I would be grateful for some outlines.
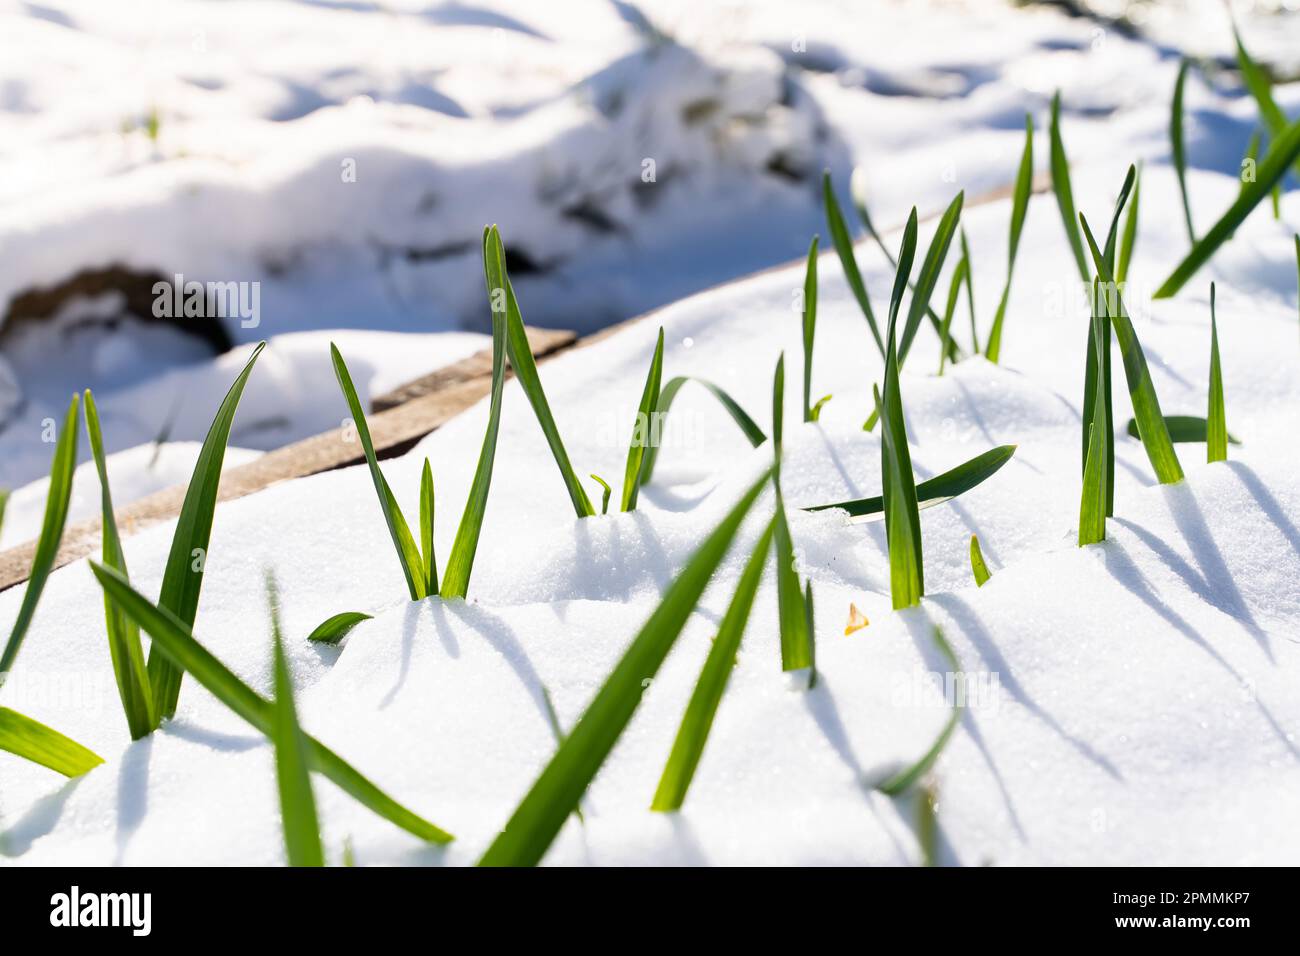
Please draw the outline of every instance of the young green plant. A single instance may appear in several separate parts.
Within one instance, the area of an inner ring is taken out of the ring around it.
[[[190,626],[161,605],[155,605],[142,595],[117,571],[92,561],[89,567],[101,586],[119,608],[153,639],[152,651],[168,657],[233,712],[270,740],[275,736],[275,705],[248,686],[193,637]],[[313,771],[321,774],[373,812],[419,838],[437,844],[451,842],[452,836],[395,801],[339,756],[310,735],[304,735],[308,764]]]
[[[882,427],[881,454],[882,492],[890,567],[891,597],[895,610],[917,605],[924,593],[922,547],[917,498],[902,408],[896,336],[898,313],[915,252],[917,224],[914,208],[904,232],[889,314],[883,400],[880,391],[872,388]]]
[[[784,672],[812,667],[811,637],[808,631],[807,610],[804,605],[804,594],[797,570],[792,538],[788,523],[780,481],[783,450],[784,359],[783,352],[778,360],[774,374],[772,424],[774,457],[773,478],[776,500],[775,528],[773,532],[776,568],[779,625],[782,667]]]
[[[1084,422],[1088,443],[1083,475],[1078,534],[1078,546],[1104,541],[1108,513],[1107,476],[1113,451],[1112,436],[1107,434],[1102,419],[1095,418],[1090,422]],[[1103,338],[1106,333],[1102,318],[1110,309],[1109,298],[1103,295],[1099,279],[1094,281],[1093,294],[1093,313],[1091,326],[1096,354],[1100,355],[1108,345]],[[1103,377],[1094,375],[1094,386],[1097,391],[1093,407],[1100,407],[1105,401],[1102,391],[1105,386]]]
[[[1105,293],[1107,300],[1104,312],[1110,319],[1112,328],[1119,343],[1131,399],[1143,443],[1158,480],[1165,484],[1181,482],[1183,473],[1168,432],[1141,345],[1123,304],[1122,295],[1115,282],[1108,259],[1098,247],[1084,216],[1080,214],[1081,224],[1098,273],[1099,283],[1094,286],[1094,295]],[[1106,345],[1094,339],[1099,350]],[[1099,394],[1096,399],[1101,402],[1105,398]],[[1130,169],[1130,180],[1135,173]]]

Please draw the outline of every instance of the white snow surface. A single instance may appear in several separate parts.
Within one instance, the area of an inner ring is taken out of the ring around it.
[[[1300,640],[1300,388],[1292,231],[1300,216],[1296,192],[1285,197],[1282,224],[1261,209],[1175,300],[1151,304],[1144,293],[1172,269],[1186,243],[1173,173],[1148,164],[1130,300],[1165,413],[1205,414],[1209,348],[1209,282],[1215,279],[1229,430],[1241,440],[1226,463],[1205,465],[1203,444],[1178,445],[1187,480],[1159,487],[1140,444],[1122,431],[1131,411],[1116,357],[1117,507],[1104,545],[1075,547],[1080,487],[1080,416],[1087,317],[1053,197],[1032,200],[1013,287],[1002,366],[971,358],[938,378],[936,337],[923,330],[902,378],[909,437],[918,475],[938,473],[996,444],[1017,443],[1015,459],[972,493],[922,513],[927,596],[919,610],[891,612],[883,525],[847,523],[841,513],[791,513],[799,568],[815,589],[819,681],[813,691],[780,670],[774,586],[770,566],[694,783],[679,815],[646,809],[711,637],[772,501],[761,501],[584,801],[586,826],[570,820],[546,857],[548,864],[909,864],[919,859],[911,805],[873,793],[869,784],[925,752],[949,714],[932,676],[946,669],[929,636],[940,626],[979,695],[935,768],[942,861],[967,864],[1282,864],[1300,854]],[[424,846],[318,779],[325,839],[335,861],[350,838],[360,863],[473,863],[555,751],[541,692],[548,688],[563,725],[571,727],[687,557],[772,455],[768,444],[753,450],[703,390],[683,389],[665,433],[658,469],[636,512],[576,520],[525,396],[508,383],[496,469],[468,601],[410,603],[365,468],[346,469],[278,486],[219,507],[195,631],[209,648],[263,693],[271,687],[269,617],[261,591],[264,568],[276,571],[304,724],[394,796],[458,836],[445,850]],[[84,560],[54,573],[4,700],[94,748],[107,763],[73,783],[0,755],[3,850],[8,863],[277,863],[283,858],[271,749],[188,677],[178,717],[149,739],[130,744],[113,686],[98,591]],[[793,507],[879,493],[879,436],[860,429],[882,365],[832,254],[823,255],[812,394],[833,393],[818,424],[798,422],[800,318],[790,305],[803,268],[781,269],[680,301],[624,332],[543,365],[542,377],[577,470],[618,477],[657,326],[666,330],[665,375],[701,374],[724,386],[765,425],[774,363],[787,355],[785,496]],[[384,467],[400,500],[413,515],[421,462],[432,459],[438,490],[438,554],[447,555],[487,419],[481,403]],[[977,310],[986,329],[1005,269],[1006,201],[970,209],[964,218],[976,264]],[[1128,156],[1075,170],[1075,201],[1104,222]],[[156,595],[172,528],[160,525],[125,541],[135,583]],[[1233,177],[1193,171],[1194,216],[1207,224],[1238,190]],[[374,613],[337,650],[308,645],[306,633],[342,609]],[[873,299],[884,306],[892,276],[875,250],[858,248]],[[973,584],[966,547],[977,532],[994,575],[982,589]],[[21,593],[0,593],[0,626],[14,619]],[[871,625],[844,636],[850,601]]]

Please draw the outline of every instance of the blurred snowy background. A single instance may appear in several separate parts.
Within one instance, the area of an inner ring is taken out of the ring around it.
[[[0,547],[31,537],[44,499],[40,479],[52,454],[48,427],[76,388],[95,389],[111,451],[118,504],[186,478],[214,408],[255,341],[272,341],[249,386],[232,438],[231,462],[335,426],[345,417],[325,347],[337,339],[363,391],[374,394],[483,348],[488,319],[478,246],[484,223],[500,223],[526,322],[589,331],[727,280],[800,256],[823,225],[819,176],[828,167],[844,201],[856,165],[877,224],[892,228],[913,204],[933,214],[960,188],[977,198],[1012,180],[1028,111],[1042,130],[1050,97],[1060,88],[1073,163],[1106,156],[1112,135],[1153,163],[1167,162],[1167,109],[1180,56],[1202,60],[1187,93],[1190,165],[1232,172],[1256,126],[1256,111],[1233,68],[1228,7],[1212,0],[1161,3],[914,0],[783,2],[566,0],[557,3],[328,0],[66,2],[0,2],[0,487],[15,488]],[[1300,74],[1300,23],[1291,0],[1231,6],[1252,51],[1283,82]],[[219,319],[155,317],[154,283],[178,277],[256,290],[247,312]],[[1294,81],[1276,91],[1288,114],[1300,107]],[[98,512],[89,495],[72,517]]]

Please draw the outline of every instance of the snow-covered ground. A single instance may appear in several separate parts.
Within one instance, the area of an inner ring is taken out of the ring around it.
[[[272,345],[250,382],[234,437],[276,416],[335,426],[345,416],[322,342],[332,324],[378,329],[339,343],[363,378],[394,382],[441,360],[437,333],[485,314],[479,264],[404,262],[398,273],[420,311],[400,315],[381,291],[382,270],[338,248],[363,245],[364,223],[395,242],[442,241],[498,220],[511,243],[564,255],[556,271],[516,282],[525,318],[574,325],[622,315],[799,252],[823,228],[813,182],[773,175],[757,159],[823,128],[813,167],[827,163],[846,194],[850,163],[863,163],[878,222],[1010,181],[1025,110],[1045,127],[1044,102],[1062,87],[1076,201],[1093,222],[1106,219],[1128,162],[1143,159],[1141,226],[1129,299],[1166,414],[1205,414],[1209,354],[1209,281],[1218,282],[1219,329],[1230,432],[1230,462],[1205,466],[1203,445],[1179,445],[1186,481],[1156,486],[1118,381],[1116,512],[1108,542],[1075,548],[1086,311],[1053,198],[1030,203],[999,367],[975,357],[939,376],[933,334],[921,333],[903,379],[903,397],[918,474],[933,475],[997,443],[1020,446],[1013,461],[973,493],[922,514],[928,596],[920,610],[892,613],[883,526],[848,524],[834,513],[791,515],[800,570],[817,596],[818,687],[810,692],[780,673],[774,587],[769,579],[757,606],[684,811],[664,816],[646,810],[705,652],[759,526],[748,525],[584,802],[586,824],[568,823],[548,863],[908,863],[919,859],[910,810],[869,787],[883,771],[918,758],[948,717],[929,629],[940,624],[978,696],[937,766],[942,858],[947,863],[1286,863],[1300,853],[1300,456],[1294,232],[1300,195],[1282,200],[1282,223],[1261,208],[1175,301],[1150,304],[1149,293],[1186,251],[1166,118],[1176,59],[1160,47],[1095,32],[1092,23],[989,5],[664,5],[665,45],[626,23],[624,7],[441,6],[437,15],[381,13],[397,19],[392,57],[370,57],[359,25],[382,11],[272,5],[286,21],[276,57],[236,67],[213,58],[226,80],[160,129],[161,157],[101,171],[73,203],[67,170],[81,133],[48,131],[51,160],[0,210],[0,282],[47,281],[137,249],[144,269],[257,277],[254,249],[303,247],[300,273],[266,281],[266,326]],[[748,445],[707,395],[682,391],[638,512],[576,521],[525,397],[507,384],[498,462],[468,602],[409,602],[368,475],[356,467],[275,487],[219,507],[195,633],[231,667],[264,692],[270,685],[269,626],[261,576],[272,567],[279,579],[303,722],[380,785],[460,838],[436,852],[318,782],[327,845],[336,858],[349,838],[360,862],[473,862],[506,820],[554,749],[542,687],[571,726],[694,547],[771,457]],[[177,721],[132,745],[117,703],[102,622],[102,599],[84,561],[55,573],[2,702],[49,722],[108,762],[76,782],[0,755],[0,852],[15,863],[278,863],[282,858],[272,752],[246,725],[188,679]],[[785,350],[789,382],[783,488],[793,507],[873,494],[880,488],[878,435],[861,431],[880,361],[833,253],[823,256],[813,395],[834,394],[816,425],[797,424],[800,266],[772,271],[670,304],[650,321],[542,366],[543,381],[578,471],[619,474],[657,325],[666,329],[665,375],[700,374],[726,387],[765,426],[773,365]],[[636,162],[620,181],[640,181],[637,149],[619,117],[691,100],[699,83],[724,90],[718,129],[735,131],[749,101],[765,118],[723,158],[665,119],[657,143],[697,166],[682,192],[627,218],[629,236],[596,236],[537,197],[541,154],[591,162],[576,173],[593,186],[597,142]],[[1234,175],[1255,113],[1233,90],[1188,87],[1195,221],[1204,229],[1240,187]],[[475,407],[384,467],[399,498],[414,513],[419,466],[432,459],[439,493],[438,553],[447,555],[487,418]],[[239,363],[237,353],[111,391],[121,449],[154,437],[123,422],[146,409],[165,419],[170,388],[188,391],[178,438],[196,438]],[[1005,270],[1005,201],[968,208],[978,318],[986,332]],[[337,175],[339,160],[368,145],[401,204],[321,198],[310,169]],[[157,593],[172,526],[150,528],[125,542],[133,579],[146,594]],[[326,17],[350,15],[351,40],[312,60],[282,41]],[[71,15],[87,34],[85,63],[138,35],[87,6]],[[613,118],[571,94],[595,74],[626,76],[624,109]],[[186,205],[260,211],[243,225],[157,226]],[[338,649],[310,646],[304,636],[327,615],[373,613]],[[150,26],[162,38],[189,35],[202,4],[166,3]],[[455,187],[437,225],[418,226],[415,181]],[[470,55],[446,33],[502,30],[500,61]],[[858,246],[874,302],[883,307],[891,280],[881,255]],[[973,587],[966,547],[973,532],[995,570],[983,588]],[[414,36],[426,24],[455,68],[433,73]],[[0,593],[0,633],[16,614],[21,592]],[[851,602],[871,625],[843,634]],[[214,50],[229,22],[214,15],[206,37]],[[96,501],[94,475],[79,475],[79,498]],[[797,92],[764,99],[768,79]],[[292,161],[273,142],[294,136]],[[458,338],[458,349],[481,347],[482,337]]]

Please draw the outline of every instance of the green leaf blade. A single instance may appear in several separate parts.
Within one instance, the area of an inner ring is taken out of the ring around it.
[[[750,556],[710,648],[680,725],[651,804],[651,810],[666,812],[680,810],[691,784],[736,659],[744,632],[762,576],[776,526],[775,518],[761,536]]]
[[[993,448],[933,478],[915,485],[919,510],[943,504],[974,488],[989,478],[1013,457],[1017,446],[1007,445]],[[859,523],[882,518],[884,510],[883,495],[806,507],[802,511],[844,510],[848,512],[852,523]]]
[[[10,708],[0,706],[0,750],[14,754],[70,778],[80,776],[104,762],[98,755],[55,730]]]
[[[748,413],[724,390],[708,380],[690,376],[680,376],[672,378],[663,386],[656,404],[656,408],[661,436],[677,394],[686,383],[694,383],[706,389],[722,406],[753,447],[758,447],[767,441],[767,436]],[[641,468],[641,484],[650,482],[661,445],[652,443],[645,451]]]
[[[164,572],[159,603],[191,627],[197,612],[226,447],[234,417],[245,385],[266,343],[258,344],[220,406],[202,446],[182,504]],[[174,717],[183,675],[167,657],[154,655],[152,647],[147,662],[157,719]]]
[[[847,282],[866,320],[875,342],[883,357],[884,347],[877,321],[864,283],[857,265],[852,242],[831,183],[830,172],[823,173],[823,196],[829,231]]]
[[[485,277],[490,296],[503,291],[506,305],[507,357],[543,431],[578,518],[595,515],[594,508],[571,463],[543,388],[515,295],[507,273],[504,247],[497,225],[485,230],[484,245]]]
[[[0,675],[9,673],[32,622],[42,592],[52,570],[67,520],[73,480],[76,464],[79,397],[73,395],[57,440],[50,471],[50,480],[43,520],[23,600],[0,659]]]
[[[1207,462],[1226,461],[1228,441],[1224,395],[1217,331],[1216,298],[1215,285],[1211,283],[1211,304],[1212,326],[1207,423]]]
[[[135,740],[146,736],[158,727],[151,687],[138,627],[105,595],[105,623],[115,679],[131,737]],[[102,535],[102,562],[128,578],[127,567],[115,519],[99,417],[91,389],[84,392],[84,419],[101,487]]]
[[[278,615],[278,599],[273,578],[268,571],[267,586],[273,633],[273,666],[272,741],[274,748],[283,832],[288,864],[294,867],[324,867],[324,853],[321,841],[319,819],[310,780],[306,740],[299,723],[293,693],[293,682],[284,646]]]
[[[664,331],[661,326],[638,408],[626,462],[621,505],[621,511],[626,512],[635,510],[639,495],[645,458],[648,448],[657,446],[662,420],[656,415],[661,389],[664,343]]]
[[[312,642],[333,645],[337,644],[361,622],[372,619],[372,615],[360,612],[341,612],[326,619],[308,635],[308,640]]]
[[[1232,205],[1195,245],[1154,294],[1155,299],[1169,298],[1178,292],[1187,282],[1235,232],[1257,205],[1265,199],[1300,155],[1300,118],[1276,135],[1257,171],[1257,179],[1242,190]]]

